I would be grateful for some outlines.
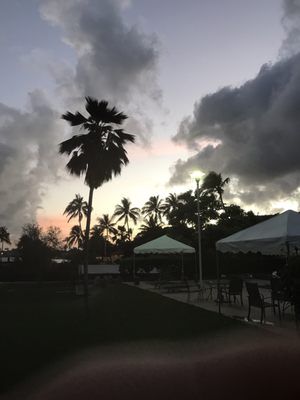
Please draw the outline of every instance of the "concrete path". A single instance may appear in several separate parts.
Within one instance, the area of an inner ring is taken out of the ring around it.
[[[243,301],[244,305],[241,305],[238,297],[235,303],[223,303],[221,306],[221,313],[226,316],[232,318],[237,319],[247,324],[251,324],[280,336],[295,338],[296,337],[300,339],[300,325],[297,327],[294,316],[294,312],[292,306],[286,309],[280,321],[279,318],[278,311],[274,315],[272,307],[266,309],[266,319],[261,325],[260,320],[260,309],[256,308],[252,308],[250,317],[251,321],[247,321],[248,309],[248,296],[245,287],[243,293]],[[141,281],[137,287],[141,289],[156,293],[166,297],[198,307],[202,308],[206,310],[218,313],[219,309],[218,303],[216,301],[217,294],[215,289],[211,292],[207,289],[200,297],[198,293],[193,293],[189,294],[185,292],[169,292],[163,288],[155,288],[155,284],[152,282],[145,282]],[[270,296],[270,291],[267,289],[260,289],[261,294],[263,294],[265,298]],[[206,288],[209,288],[209,282],[204,282]],[[262,281],[258,283],[268,283]]]

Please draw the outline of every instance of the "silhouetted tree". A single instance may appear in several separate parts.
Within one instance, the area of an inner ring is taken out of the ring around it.
[[[162,216],[164,212],[164,210],[163,201],[158,197],[160,196],[151,196],[142,209],[142,214],[146,217],[153,217],[156,223],[162,221]]]
[[[201,223],[202,228],[206,227],[212,220],[216,222],[219,218],[219,214],[218,211],[220,208],[220,204],[215,195],[213,192],[209,192],[203,191],[200,195],[199,199]]]
[[[176,224],[179,223],[183,223],[187,225],[187,226],[191,226],[195,227],[197,223],[197,219],[196,215],[197,209],[196,197],[193,194],[192,190],[190,190],[185,192],[178,195],[179,204],[177,210],[173,214],[173,218],[176,222]]]
[[[117,229],[115,234],[112,238],[115,244],[116,250],[119,254],[126,256],[130,255],[131,252],[133,247],[133,242],[131,241],[132,235],[132,230],[130,227],[128,232],[125,226],[117,226]]]
[[[62,240],[61,235],[62,237],[62,232],[60,228],[56,226],[49,226],[44,236],[44,240],[49,248],[53,250],[54,252],[62,249]]]
[[[67,244],[68,247],[71,248],[74,246],[76,246],[79,248],[77,249],[82,249],[84,240],[83,234],[81,229],[79,225],[76,225],[72,227],[68,237],[65,240]]]
[[[89,258],[90,262],[96,262],[96,259],[101,256],[103,259],[104,253],[105,243],[106,239],[103,236],[103,232],[102,228],[99,227],[99,225],[95,225],[91,228],[90,241],[90,245]]]
[[[107,243],[110,242],[110,238],[111,236],[116,234],[117,231],[115,227],[116,223],[113,222],[113,217],[111,217],[107,214],[103,214],[103,216],[97,219],[100,231],[105,239],[104,244],[104,257],[108,256],[107,255]]]
[[[92,207],[93,197],[93,192],[104,183],[112,179],[113,175],[117,175],[121,173],[122,167],[128,164],[129,160],[124,146],[129,142],[134,142],[134,135],[126,133],[121,129],[117,129],[117,126],[122,124],[127,118],[127,116],[115,108],[109,108],[107,101],[99,101],[90,97],[86,97],[86,104],[85,106],[88,116],[86,117],[79,112],[74,113],[68,112],[61,117],[69,122],[71,126],[81,126],[86,132],[86,134],[76,135],[60,144],[60,153],[72,156],[66,166],[70,173],[79,176],[85,173],[85,182],[89,187],[88,211],[87,216],[85,234],[85,260],[84,265],[85,287],[85,294],[87,297],[88,291],[88,248]]]
[[[117,244],[121,242],[129,241],[131,237],[132,233],[132,231],[133,230],[129,229],[129,233],[125,226],[117,226],[116,232],[114,236],[112,238],[113,241]]]
[[[227,236],[234,233],[263,221],[271,216],[267,215],[268,216],[255,216],[251,210],[247,212],[238,205],[234,204],[230,204],[230,205],[226,207],[226,213],[221,214],[217,225],[223,231],[223,236]]]
[[[219,199],[222,207],[225,212],[226,210],[225,205],[223,201],[223,199],[224,187],[230,182],[230,178],[228,177],[224,179],[223,180],[222,175],[217,173],[213,171],[210,171],[205,177],[202,184],[201,189],[201,190],[205,190],[209,192],[215,192],[219,195]]]
[[[179,206],[179,201],[178,197],[176,193],[170,193],[166,198],[163,205],[163,215],[166,216],[170,223],[170,219],[172,219],[172,214],[173,216],[176,212]]]
[[[88,209],[88,205],[87,203],[80,194],[76,194],[74,199],[69,203],[65,210],[63,214],[65,215],[65,214],[69,217],[68,222],[73,218],[78,218],[78,221],[80,229],[82,230],[81,223],[83,216],[87,217]]]
[[[7,227],[3,226],[1,226],[0,229],[0,234],[1,248],[3,252],[3,249],[4,243],[11,244],[10,239],[10,235],[7,229]]]
[[[29,273],[34,274],[41,280],[47,267],[50,263],[51,257],[51,253],[50,249],[44,239],[42,233],[41,227],[36,224],[25,224],[22,229],[22,234],[19,240],[17,245],[19,252],[21,258]]]
[[[131,203],[129,199],[125,198],[121,199],[121,204],[118,204],[115,209],[114,215],[115,217],[119,217],[116,222],[118,222],[122,220],[124,220],[124,224],[127,228],[127,231],[129,234],[130,230],[129,225],[129,221],[132,220],[134,224],[135,225],[136,225],[140,214],[140,212],[139,208],[135,207],[131,207]]]
[[[150,240],[153,238],[158,237],[161,235],[163,235],[164,229],[161,222],[156,221],[156,220],[154,216],[150,216],[149,218],[144,220],[144,222],[140,227],[138,235],[137,233],[136,239],[141,239],[142,237],[144,241]]]

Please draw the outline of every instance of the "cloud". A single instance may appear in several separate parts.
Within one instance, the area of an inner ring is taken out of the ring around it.
[[[36,89],[29,94],[29,101],[26,111],[8,106],[0,103],[0,224],[7,225],[9,232],[19,235],[22,224],[36,220],[37,211],[42,203],[42,198],[47,191],[46,186],[56,181],[64,169],[64,161],[58,154],[58,143],[63,140],[66,124],[60,120],[61,113],[67,109],[74,110],[83,108],[84,97],[88,95],[101,99],[105,98],[132,117],[128,121],[127,131],[136,133],[144,146],[148,145],[153,122],[145,111],[149,103],[156,108],[161,99],[161,93],[157,81],[157,67],[159,55],[159,44],[156,35],[146,35],[136,26],[129,26],[124,19],[124,10],[130,6],[130,0],[39,0],[39,12],[45,20],[60,30],[63,39],[74,51],[75,60],[57,58],[56,54],[44,48],[34,48],[20,58],[23,64],[35,67],[37,72],[44,71],[54,79],[57,111],[47,100],[42,91]]]
[[[300,51],[300,0],[285,0],[282,2],[283,6],[283,11],[282,24],[284,29],[286,33],[286,37],[281,46],[280,51],[281,56],[284,57],[296,54]]]
[[[58,86],[59,94],[65,98],[66,104],[79,107],[84,96],[92,96],[100,99],[104,98],[123,109],[136,120],[136,125],[143,126],[144,136],[148,134],[147,129],[151,128],[151,123],[143,124],[140,115],[149,103],[156,104],[160,102],[162,94],[157,81],[157,70],[159,54],[159,41],[155,35],[146,35],[136,26],[129,26],[125,21],[123,15],[124,9],[130,5],[129,1],[105,0],[43,0],[40,6],[40,12],[43,18],[62,30],[63,40],[75,51],[77,58],[77,64],[74,71],[60,67],[55,76]]]
[[[231,198],[239,197],[244,204],[255,204],[267,208],[271,200],[293,196],[298,196],[297,190],[300,184],[300,159],[299,155],[300,141],[300,115],[299,111],[300,97],[300,54],[290,57],[273,64],[263,65],[257,76],[239,87],[225,87],[214,93],[207,95],[195,104],[193,115],[183,120],[176,135],[173,139],[177,142],[182,142],[197,151],[196,155],[186,161],[178,160],[174,166],[171,180],[172,184],[183,182],[187,177],[190,170],[197,167],[205,171],[214,170],[228,176],[237,178],[239,183],[237,189],[231,193]]]
[[[28,111],[21,111],[0,103],[0,217],[1,225],[5,225],[12,234],[20,234],[20,229],[23,224],[35,220],[36,211],[40,206],[44,185],[54,181],[58,178],[59,170],[62,166],[62,161],[58,154],[58,144],[64,136],[62,121],[59,121],[59,115],[54,111],[41,91],[37,90],[29,94]]]

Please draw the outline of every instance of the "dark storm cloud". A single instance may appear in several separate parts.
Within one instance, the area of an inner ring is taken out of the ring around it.
[[[280,61],[273,65],[264,65],[256,77],[238,88],[226,87],[204,97],[195,106],[193,116],[183,120],[174,141],[184,142],[190,147],[198,151],[197,155],[185,162],[179,161],[174,167],[171,183],[183,182],[189,171],[197,166],[205,171],[214,170],[228,176],[236,176],[239,180],[239,189],[237,195],[245,202],[249,204],[259,201],[263,202],[292,194],[298,187],[300,183],[300,159],[299,155],[300,141],[300,55],[298,54],[290,58]]]
[[[141,111],[146,104],[160,102],[161,92],[158,86],[156,77],[159,45],[157,39],[154,35],[146,35],[136,26],[130,26],[124,22],[123,9],[127,2],[114,0],[46,0],[41,2],[40,10],[43,18],[58,26],[62,29],[64,40],[75,50],[77,58],[76,70],[72,73],[68,70],[60,70],[60,76],[56,76],[60,92],[70,105],[80,105],[84,96],[90,96],[107,99],[122,108],[138,121],[140,111],[136,112],[137,106]],[[141,122],[135,125],[140,126]]]
[[[34,91],[29,96],[28,110],[24,112],[0,103],[0,223],[7,226],[9,231],[14,234],[19,234],[21,226],[25,223],[34,221],[37,209],[41,202],[41,198],[44,185],[55,180],[61,163],[57,153],[57,145],[63,137],[63,128],[58,115],[49,105],[42,92]]]
[[[289,56],[298,53],[300,50],[300,0],[285,0],[282,2],[283,6],[283,13],[282,24],[284,28],[286,33],[286,37],[281,46],[280,52],[282,56]]]

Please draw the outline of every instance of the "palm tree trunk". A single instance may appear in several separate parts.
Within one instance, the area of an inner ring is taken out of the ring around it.
[[[79,217],[79,223],[80,231],[82,234],[82,229],[81,220]]]
[[[88,296],[88,269],[89,249],[89,240],[90,226],[92,209],[93,195],[94,187],[90,187],[88,203],[88,212],[86,221],[86,225],[84,243],[84,294],[87,299]]]
[[[107,253],[107,247],[108,235],[108,231],[104,238],[104,258],[106,261]]]
[[[129,222],[127,219],[127,230],[128,236],[130,239],[131,241],[131,236],[129,232]]]
[[[225,212],[226,212],[226,210],[225,205],[223,201],[223,197],[221,191],[218,191],[219,196],[221,204],[222,207]]]

